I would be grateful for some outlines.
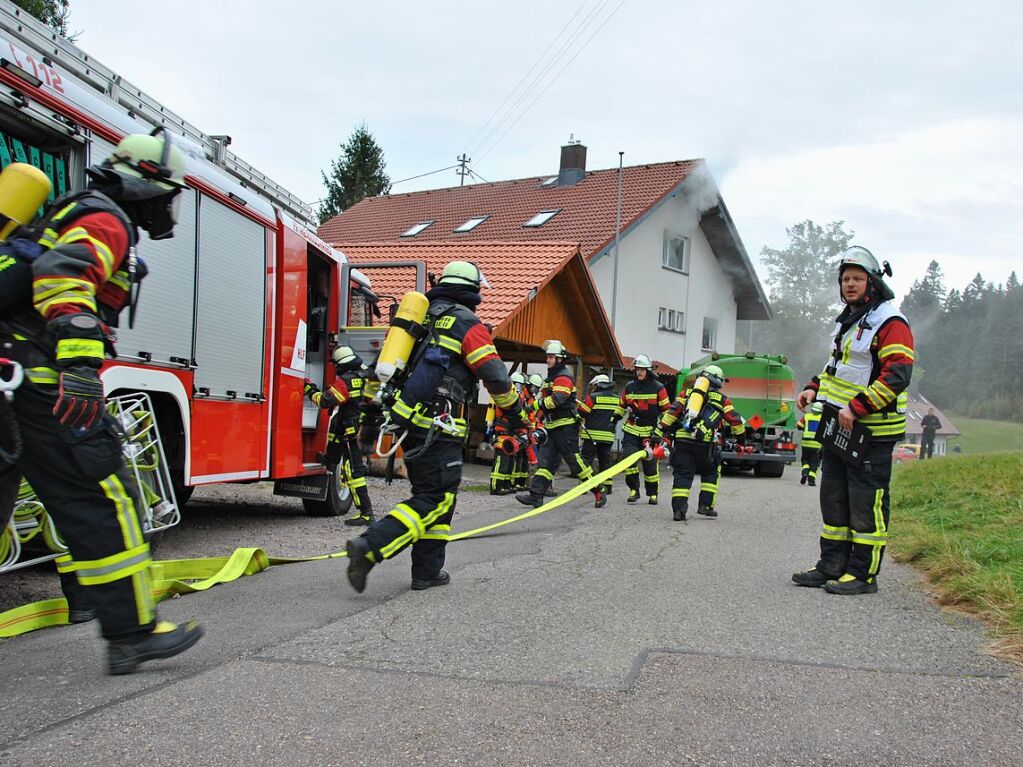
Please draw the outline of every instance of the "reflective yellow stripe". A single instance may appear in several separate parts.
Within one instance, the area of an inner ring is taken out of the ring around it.
[[[649,437],[652,433],[654,429],[654,425],[646,426],[640,426],[633,424],[625,424],[623,427],[623,431],[632,435],[642,437]]]
[[[569,417],[554,420],[544,423],[544,427],[549,430],[575,424],[576,422],[575,418]]]
[[[104,355],[104,344],[101,340],[68,338],[58,341],[56,352],[56,359],[60,361],[78,357],[87,357],[102,358]]]
[[[109,279],[113,273],[114,257],[109,247],[101,241],[91,236],[84,227],[73,227],[67,231],[56,241],[56,245],[69,244],[84,241],[91,243],[94,247],[103,269],[105,279]]]
[[[572,388],[561,386],[552,386],[552,391],[556,392],[572,394],[573,390]]]
[[[461,355],[461,341],[452,337],[443,334],[439,334],[438,339],[438,343],[441,347],[457,353]]]
[[[895,354],[902,354],[906,356],[911,360],[915,360],[914,350],[902,344],[889,344],[879,349],[878,353],[878,357],[882,359]]]
[[[108,556],[99,560],[81,561],[76,561],[64,572],[73,571],[77,574],[79,582],[85,585],[98,585],[115,581],[129,576],[150,564],[149,545],[144,543],[140,546]]]
[[[821,538],[837,541],[847,541],[851,539],[851,532],[849,528],[844,526],[832,526],[825,524],[822,527]]]
[[[475,363],[489,355],[498,355],[495,346],[487,344],[475,350],[466,356],[466,360],[470,365]]]
[[[59,381],[59,375],[55,369],[47,367],[37,367],[35,368],[27,368],[26,373],[30,381],[36,384],[51,385],[56,385]]]
[[[503,409],[507,409],[518,402],[518,395],[514,389],[511,389],[505,393],[493,395],[494,403],[499,407]]]
[[[673,488],[672,493],[672,497],[678,497],[689,498],[691,490],[690,488]]]

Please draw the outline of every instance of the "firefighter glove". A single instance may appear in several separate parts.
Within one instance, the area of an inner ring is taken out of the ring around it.
[[[104,392],[98,369],[87,365],[66,368],[60,372],[58,396],[52,412],[65,426],[89,429],[105,409]]]
[[[97,317],[87,312],[80,312],[71,314],[60,315],[48,324],[48,328],[56,337],[55,357],[58,368],[85,367],[100,368],[104,360],[104,333]]]
[[[312,396],[320,391],[316,385],[306,379],[304,382],[304,394],[312,400]]]
[[[524,432],[528,434],[529,428],[529,424],[524,409],[520,406],[512,410],[509,410],[506,414],[510,429],[514,432]]]

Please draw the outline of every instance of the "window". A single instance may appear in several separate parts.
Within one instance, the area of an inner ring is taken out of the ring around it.
[[[547,210],[541,211],[523,225],[523,227],[541,227],[561,211],[559,208],[554,210]]]
[[[414,237],[429,227],[434,223],[434,220],[427,220],[415,224],[402,234],[399,236],[404,237]]]
[[[455,233],[464,233],[470,231],[489,218],[489,215],[483,215],[471,218],[454,230]]]
[[[660,307],[658,317],[658,329],[681,334],[685,334],[685,313],[681,310],[670,309],[666,307]]]
[[[703,322],[702,345],[702,350],[712,350],[716,347],[717,319],[705,317]]]
[[[664,239],[662,259],[662,267],[687,274],[689,269],[689,238],[677,236],[666,230],[664,234]]]
[[[554,176],[549,178],[542,182],[540,186],[544,188],[550,188],[556,186],[558,181],[558,176]]]

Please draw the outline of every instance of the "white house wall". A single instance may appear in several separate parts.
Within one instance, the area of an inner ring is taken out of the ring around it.
[[[664,204],[621,239],[619,250],[618,287],[615,317],[615,332],[623,354],[633,357],[642,353],[676,367],[683,367],[706,353],[701,347],[704,317],[712,317],[718,320],[716,351],[730,353],[734,351],[737,307],[731,286],[696,221],[696,217],[681,198],[675,198]],[[664,230],[690,239],[689,275],[662,267]],[[610,253],[589,264],[606,311],[611,315],[614,260]],[[686,312],[685,333],[680,334],[658,329],[658,314],[661,306]]]

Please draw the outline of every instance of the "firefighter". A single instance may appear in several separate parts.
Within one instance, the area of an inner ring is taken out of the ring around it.
[[[495,455],[491,475],[490,494],[499,496],[511,493],[515,470],[520,454],[524,454],[524,449],[512,454],[505,452],[507,441],[515,441],[517,447],[521,447],[511,430],[508,415],[492,401],[486,412],[486,434],[489,441],[494,445]],[[515,373],[510,377],[514,387],[517,377],[525,380],[521,373]],[[517,406],[521,406],[521,400],[517,399]],[[519,391],[516,386],[516,394],[518,399]]]
[[[583,418],[582,442],[581,454],[586,465],[592,467],[593,459],[597,459],[599,472],[603,472],[612,466],[611,450],[615,437],[615,415],[618,409],[619,397],[614,393],[612,380],[606,375],[601,374],[594,377],[590,383],[590,392],[579,406],[579,412]],[[613,482],[607,481],[603,486],[603,492],[609,495],[612,491]]]
[[[450,532],[462,471],[462,450],[467,434],[467,407],[476,401],[476,381],[481,380],[497,406],[506,410],[510,428],[520,440],[528,440],[526,420],[504,363],[498,355],[489,332],[473,311],[482,301],[481,289],[489,286],[477,264],[455,260],[446,265],[437,284],[426,295],[430,302],[425,321],[429,331],[426,349],[390,406],[392,420],[408,429],[402,446],[412,495],[347,543],[348,580],[357,593],[364,591],[368,574],[374,565],[412,545],[412,590],[422,590],[448,584],[451,576],[443,569],[447,539]]]
[[[512,382],[519,396],[520,403],[527,416],[527,420],[530,425],[530,449],[521,449],[514,457],[511,475],[511,488],[513,492],[527,489],[529,481],[530,454],[535,464],[535,447],[533,435],[536,429],[533,424],[535,417],[535,402],[528,389],[526,375],[520,371],[511,375]]]
[[[662,435],[658,423],[661,414],[670,406],[669,394],[653,372],[651,358],[641,354],[634,361],[634,378],[623,388],[616,413],[617,419],[625,417],[623,428],[622,453],[628,455],[643,449],[646,443],[658,444]],[[659,472],[656,459],[644,460],[642,464],[644,487],[650,505],[658,504]],[[639,466],[634,464],[624,471],[629,491],[626,503],[633,504],[639,501],[640,495]]]
[[[674,439],[670,460],[673,470],[672,508],[674,521],[685,521],[688,512],[691,487],[695,474],[700,473],[701,481],[697,513],[709,517],[718,517],[718,511],[714,509],[721,469],[721,451],[718,445],[717,431],[728,426],[732,439],[741,440],[746,430],[742,417],[735,409],[730,399],[721,391],[724,381],[723,371],[716,365],[708,365],[699,373],[709,381],[709,389],[703,397],[702,405],[691,424],[685,422],[687,407],[690,401],[691,389],[683,389],[669,409],[661,416],[660,426],[664,433],[673,433]]]
[[[791,576],[796,585],[814,588],[822,586],[831,594],[872,594],[878,591],[878,577],[888,538],[892,449],[904,435],[909,379],[913,375],[914,341],[908,322],[894,306],[895,294],[883,279],[892,273],[887,261],[882,266],[870,251],[855,244],[842,255],[838,272],[839,295],[846,306],[835,320],[831,356],[821,373],[813,377],[795,401],[803,412],[814,402],[824,406],[821,423],[837,418],[839,426],[849,431],[856,421],[870,430],[871,437],[860,467],[848,462],[827,447],[821,453],[820,508],[822,523],[819,558],[813,568]]]
[[[334,382],[322,393],[315,384],[307,380],[304,387],[305,394],[314,404],[323,409],[338,408],[332,417],[328,432],[328,447],[323,462],[331,472],[341,472],[353,496],[356,508],[354,516],[344,520],[347,526],[365,526],[373,522],[373,509],[367,486],[366,471],[358,436],[366,383],[367,372],[363,361],[350,346],[342,346],[335,349],[332,354],[336,375]]]
[[[100,369],[108,352],[113,354],[112,333],[122,308],[133,306],[140,266],[134,251],[140,227],[154,240],[172,237],[180,191],[184,186],[185,156],[161,128],[150,135],[130,135],[122,139],[108,159],[88,169],[89,190],[57,201],[47,210],[38,241],[42,251],[32,263],[32,293],[21,306],[0,317],[0,354],[23,366],[25,377],[0,421],[1,440],[14,462],[0,462],[0,496],[9,496],[8,483],[17,484],[19,472],[24,473],[58,527],[72,558],[58,565],[62,574],[74,574],[99,622],[101,635],[107,642],[107,671],[111,674],[128,674],[144,661],[171,657],[196,644],[203,631],[193,620],[180,625],[157,620],[150,579],[150,552],[140,522],[143,500],[123,459],[116,423],[106,412]]]
[[[800,483],[812,487],[816,486],[816,480],[820,463],[820,453],[821,445],[817,438],[817,431],[820,420],[822,407],[818,404],[797,421],[797,427],[802,430],[801,453],[802,470]]]
[[[892,274],[887,262],[882,266],[868,249],[855,245],[844,252],[839,264],[839,294],[845,306],[834,324],[831,355],[822,372],[812,379],[797,398],[797,406],[804,411],[814,403],[823,404],[822,424],[836,418],[841,429],[851,430],[856,421],[871,432],[860,468],[825,446],[822,453],[820,502],[823,525],[819,541],[820,557],[813,569],[793,574],[792,579],[799,586],[820,587],[833,594],[850,595],[877,593],[877,578],[887,543],[890,506],[889,488],[894,444],[904,436],[908,391],[914,360],[914,339],[908,322],[893,304],[894,294],[883,278]]]
[[[538,507],[542,505],[544,496],[553,484],[554,475],[563,457],[568,464],[572,476],[584,481],[592,477],[592,468],[584,462],[579,452],[579,426],[577,415],[575,379],[566,364],[567,351],[559,340],[550,340],[545,345],[548,375],[538,396],[538,405],[544,416],[544,427],[548,435],[539,455],[539,467],[534,474],[529,491],[516,495],[516,499],[523,504]],[[595,508],[602,508],[606,503],[606,497],[600,488],[594,488]]]

